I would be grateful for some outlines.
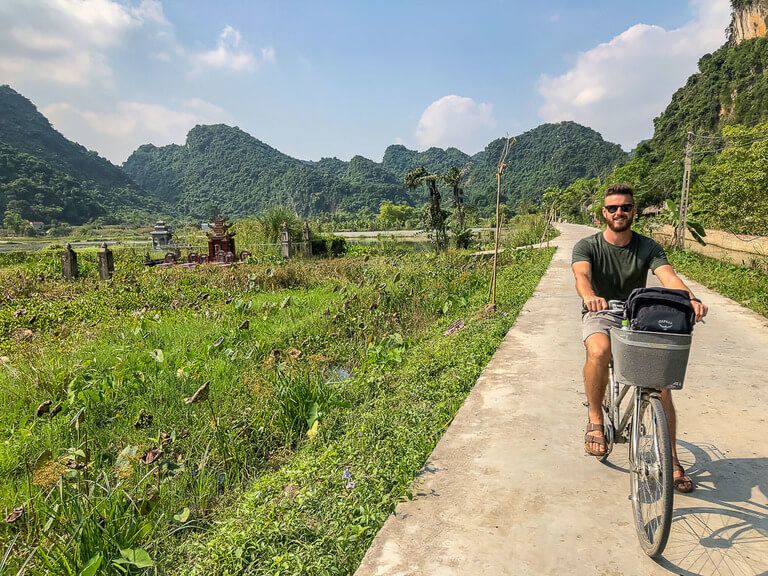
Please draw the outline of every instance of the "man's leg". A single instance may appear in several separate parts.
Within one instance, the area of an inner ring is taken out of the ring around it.
[[[609,364],[611,356],[609,337],[605,333],[600,332],[590,335],[584,342],[586,350],[586,359],[583,371],[585,389],[588,405],[589,422],[595,424],[603,424],[603,414],[601,405],[603,400],[609,375]],[[605,452],[605,445],[589,442],[588,446],[593,452],[601,454]],[[604,439],[604,433],[597,431],[588,432],[589,437]]]
[[[672,391],[664,388],[661,392],[661,400],[667,417],[670,439],[672,449],[673,469],[674,467],[673,475],[675,480],[685,478],[686,480],[682,482],[678,481],[678,486],[682,492],[690,492],[693,488],[692,480],[686,476],[679,461],[676,443],[676,413],[672,398]]]

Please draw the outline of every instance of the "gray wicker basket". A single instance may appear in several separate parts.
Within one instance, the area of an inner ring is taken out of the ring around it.
[[[615,328],[611,328],[611,345],[613,357],[615,379],[621,384],[658,389],[664,388],[681,389],[685,378],[691,343],[691,335],[637,331]]]

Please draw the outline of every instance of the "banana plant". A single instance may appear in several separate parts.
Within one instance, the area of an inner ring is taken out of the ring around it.
[[[693,238],[702,246],[706,245],[704,238],[706,234],[704,226],[695,218],[704,213],[701,211],[690,211],[686,220],[686,228]],[[674,234],[676,235],[680,220],[679,215],[679,205],[673,200],[669,199],[665,201],[665,207],[661,214],[664,222],[672,226],[675,230]]]

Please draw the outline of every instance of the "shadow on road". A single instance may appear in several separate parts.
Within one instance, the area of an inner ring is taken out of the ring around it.
[[[686,576],[745,575],[743,576],[768,575],[768,458],[729,458],[713,445],[678,441],[679,455],[682,463],[696,483],[697,489],[686,498],[685,505],[692,499],[700,501],[701,505],[686,506],[674,509],[671,536],[660,565],[675,574]]]

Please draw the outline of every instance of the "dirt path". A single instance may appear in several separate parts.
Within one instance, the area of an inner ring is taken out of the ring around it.
[[[679,452],[699,487],[692,495],[676,495],[672,535],[663,559],[658,565],[641,553],[632,524],[626,445],[617,446],[607,466],[584,454],[582,441],[586,417],[580,372],[584,354],[580,338],[580,303],[570,273],[570,250],[577,239],[594,231],[584,226],[563,225],[553,263],[428,461],[417,482],[415,499],[401,504],[379,532],[356,575],[606,575],[768,575],[768,320],[692,282],[691,286],[712,308],[706,325],[697,328],[686,385],[675,397],[680,421]]]

